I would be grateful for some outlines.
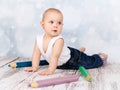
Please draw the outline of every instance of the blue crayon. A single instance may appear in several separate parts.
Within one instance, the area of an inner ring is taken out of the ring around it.
[[[17,68],[30,67],[32,66],[32,61],[25,61],[23,62],[14,62],[8,65],[8,66],[13,68]],[[45,60],[41,60],[39,64],[40,65],[48,65],[49,63]]]

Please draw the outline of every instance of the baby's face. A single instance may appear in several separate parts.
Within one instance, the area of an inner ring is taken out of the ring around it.
[[[41,24],[46,33],[47,34],[53,37],[59,35],[61,33],[63,25],[63,17],[61,13],[54,11],[49,12],[51,11],[47,12],[45,16],[43,22],[42,20]]]

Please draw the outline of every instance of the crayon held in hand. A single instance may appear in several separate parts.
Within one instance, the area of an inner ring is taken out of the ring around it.
[[[23,62],[14,62],[8,65],[9,67],[16,68],[29,67],[33,66],[32,65],[32,61],[25,61]],[[40,65],[48,65],[48,62],[45,60],[41,60],[39,64]]]
[[[90,75],[86,69],[82,66],[79,67],[79,72],[84,76],[87,81],[91,81],[92,79],[91,75]]]
[[[79,78],[79,76],[77,75],[65,75],[67,76],[54,78],[42,80],[32,82],[30,85],[30,86],[34,88],[43,87],[54,85],[62,84],[67,83],[74,82],[78,80]]]

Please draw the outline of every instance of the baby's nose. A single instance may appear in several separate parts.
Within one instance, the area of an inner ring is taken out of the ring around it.
[[[54,27],[58,27],[58,24],[56,23],[54,23]]]

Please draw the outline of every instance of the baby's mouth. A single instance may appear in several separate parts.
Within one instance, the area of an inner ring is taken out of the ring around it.
[[[57,32],[57,30],[52,30],[55,32]]]

